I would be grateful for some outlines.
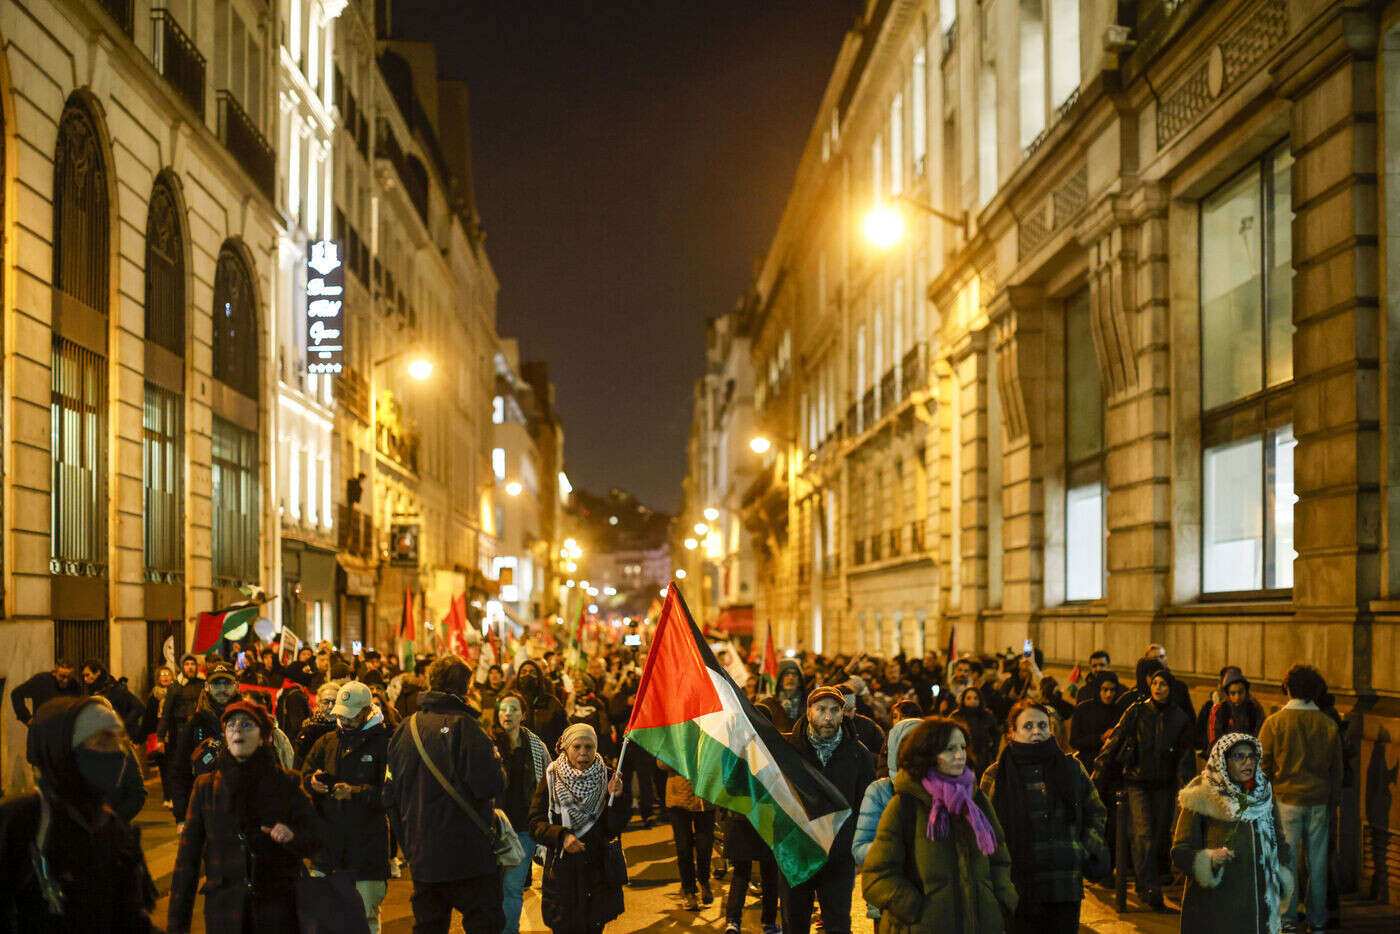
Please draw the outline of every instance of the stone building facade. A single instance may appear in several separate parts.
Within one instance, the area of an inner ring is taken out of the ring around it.
[[[1394,550],[1397,426],[1396,239],[1387,231],[1400,139],[1390,115],[1400,111],[1400,5],[1314,0],[1160,0],[1125,5],[1053,0],[872,0],[841,48],[777,234],[755,286],[753,357],[759,427],[781,441],[744,499],[744,515],[759,545],[758,604],[790,646],[888,653],[947,645],[994,652],[1031,637],[1052,661],[1071,664],[1102,647],[1128,667],[1150,641],[1166,645],[1173,669],[1205,693],[1223,664],[1240,664],[1266,697],[1294,661],[1317,663],[1352,719],[1360,753],[1344,825],[1347,883],[1388,894],[1386,866],[1395,864],[1392,746],[1400,709],[1400,563]]]
[[[60,658],[101,661],[143,692],[169,635],[182,652],[198,612],[227,606],[249,585],[269,594],[269,620],[347,648],[357,641],[391,651],[405,591],[435,620],[447,612],[449,594],[485,599],[493,540],[490,454],[496,287],[473,200],[465,86],[439,81],[431,47],[391,41],[391,4],[366,0],[41,0],[37,3],[0,2],[0,167],[3,171],[3,371],[0,686],[12,688]],[[342,371],[316,374],[308,365],[308,270],[320,241],[330,242],[345,274]],[[0,708],[0,788],[26,785],[24,734],[7,701]],[[434,373],[420,385],[406,371],[427,349]]]

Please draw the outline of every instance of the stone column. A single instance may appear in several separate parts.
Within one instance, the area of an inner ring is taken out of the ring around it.
[[[1312,659],[1330,679],[1364,693],[1370,689],[1370,601],[1379,596],[1383,465],[1379,426],[1379,318],[1376,55],[1379,41],[1374,15],[1366,5],[1336,4],[1303,30],[1273,72],[1282,95],[1292,99],[1291,146],[1295,161],[1292,169],[1294,350],[1295,512],[1294,625],[1277,633],[1268,660],[1268,677],[1279,677],[1291,660]]]
[[[959,491],[953,519],[960,529],[960,603],[950,608],[958,620],[957,644],[964,650],[993,647],[985,642],[981,614],[988,606],[989,533],[988,438],[990,428],[988,388],[988,336],[986,328],[966,333],[950,355],[954,381],[958,387],[958,401],[954,417],[959,420]]]
[[[1002,402],[1002,426],[988,426],[991,431],[1004,430],[1001,489],[989,493],[1002,498],[1003,562],[1002,616],[998,633],[988,633],[993,645],[1017,644],[1027,636],[1040,641],[1036,625],[1044,597],[1044,461],[1049,351],[1045,328],[1045,302],[1039,289],[1028,287],[1006,287],[988,306],[997,364],[996,376]]]

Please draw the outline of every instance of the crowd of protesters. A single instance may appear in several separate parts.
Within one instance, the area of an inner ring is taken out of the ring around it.
[[[1130,878],[1144,909],[1180,913],[1182,931],[1278,932],[1337,928],[1336,891],[1327,881],[1344,773],[1343,724],[1320,673],[1296,664],[1282,681],[1288,703],[1267,714],[1239,667],[1227,667],[1199,712],[1160,645],[1150,645],[1121,679],[1106,652],[1097,651],[1060,686],[1035,650],[953,658],[796,655],[782,660],[773,679],[722,650],[719,657],[753,705],[843,797],[852,815],[837,829],[824,866],[799,885],[789,885],[764,839],[747,820],[698,797],[688,780],[632,743],[617,770],[624,730],[638,697],[642,659],[634,649],[608,650],[571,666],[554,650],[497,663],[493,652],[416,658],[410,671],[370,650],[352,658],[323,645],[280,663],[278,646],[224,644],[220,653],[157,669],[144,702],[99,662],[60,662],[10,691],[39,790],[0,803],[0,851],[9,870],[0,881],[0,930],[150,930],[155,891],[130,822],[145,804],[145,769],[153,770],[179,833],[166,927],[187,932],[200,894],[208,932],[297,931],[308,914],[346,912],[374,933],[390,879],[410,875],[416,932],[445,932],[455,911],[467,931],[517,931],[526,888],[539,885],[542,918],[555,932],[598,932],[622,914],[627,871],[620,836],[631,820],[669,822],[677,856],[681,909],[695,911],[715,903],[715,880],[729,879],[720,901],[727,932],[741,932],[746,897],[758,894],[764,934],[847,933],[857,884],[878,931],[1074,932],[1086,887]]]

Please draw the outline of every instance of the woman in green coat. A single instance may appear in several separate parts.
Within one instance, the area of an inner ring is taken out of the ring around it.
[[[1258,740],[1246,733],[1231,733],[1214,743],[1205,769],[1178,793],[1180,809],[1174,836],[1171,859],[1187,878],[1181,913],[1181,931],[1204,934],[1280,934],[1282,905],[1287,904],[1293,883],[1288,845],[1279,832],[1278,810],[1268,779],[1259,767],[1261,748]]]
[[[936,931],[949,934],[1001,934],[1018,900],[1010,878],[1010,859],[1001,827],[987,798],[977,788],[967,761],[966,737],[958,723],[942,717],[928,717],[906,739],[900,749],[893,797],[882,815],[874,841],[867,852],[862,875],[863,892],[867,903],[881,909],[878,934],[899,934]]]

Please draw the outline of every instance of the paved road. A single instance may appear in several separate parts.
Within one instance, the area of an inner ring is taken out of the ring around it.
[[[728,890],[727,880],[714,882],[715,903],[695,913],[681,910],[674,849],[668,825],[645,829],[636,821],[623,837],[632,882],[625,892],[626,911],[622,917],[608,926],[608,934],[702,930],[720,932],[724,929],[722,902]],[[1179,916],[1150,913],[1133,902],[1121,916],[1112,909],[1112,892],[1090,887],[1082,912],[1081,931],[1096,934],[1175,934],[1179,929]],[[147,807],[137,819],[150,868],[162,897],[157,907],[157,922],[164,925],[176,845],[173,823],[168,812],[160,805],[158,783],[151,783]],[[382,931],[386,934],[408,934],[413,928],[409,901],[411,882],[392,879],[382,910]],[[1348,906],[1346,931],[1393,934],[1400,929],[1400,914],[1369,906]],[[548,932],[540,917],[538,886],[526,892],[521,930],[533,934]],[[865,908],[857,883],[853,909],[854,934],[873,934],[873,923],[864,917]],[[751,895],[745,904],[744,931],[761,931],[758,899]],[[202,919],[196,914],[195,934],[203,934]]]

